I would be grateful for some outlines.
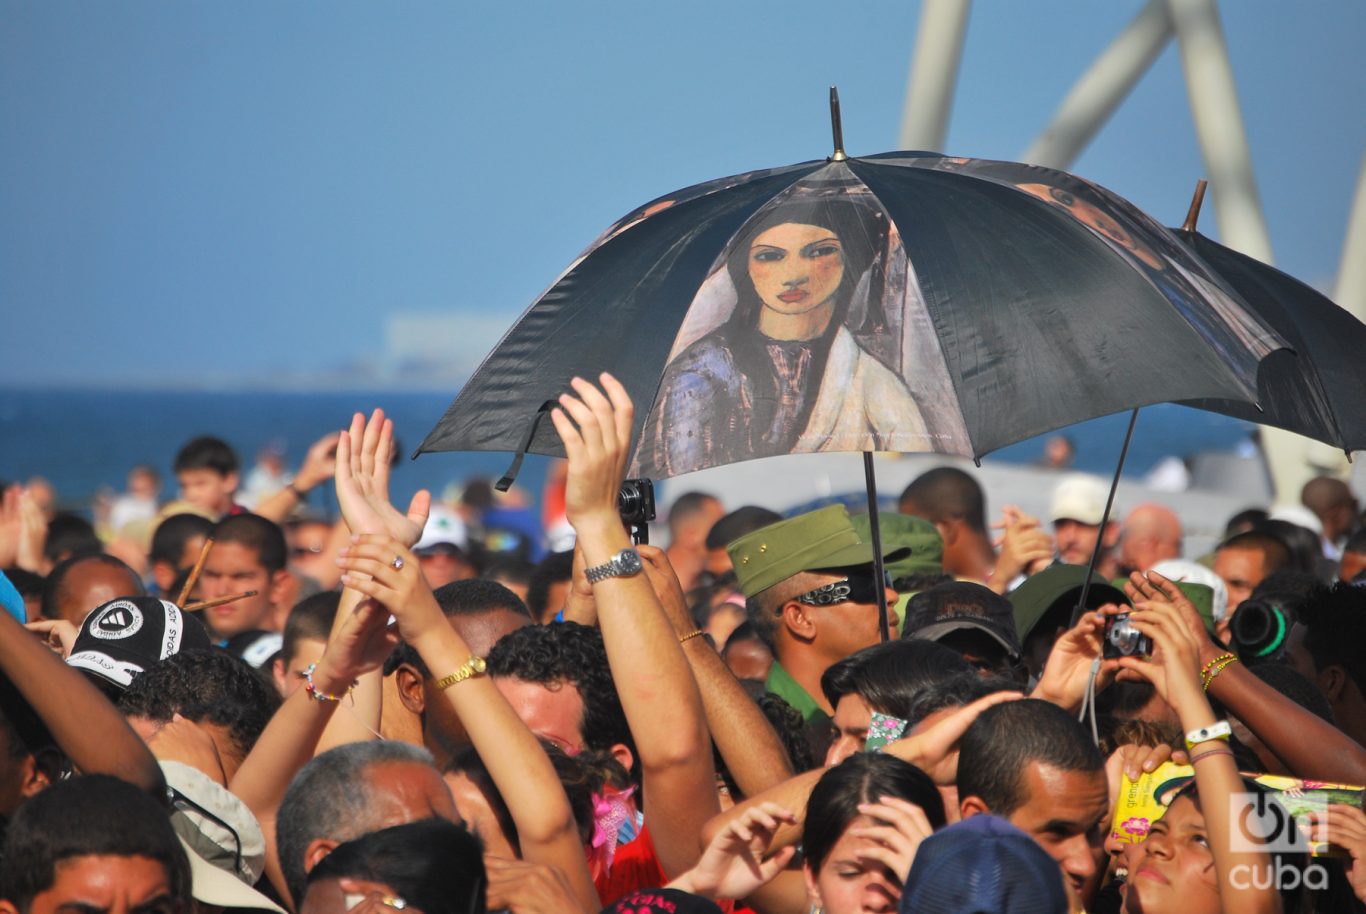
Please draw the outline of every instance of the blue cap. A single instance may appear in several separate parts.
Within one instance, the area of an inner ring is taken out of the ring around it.
[[[903,914],[1067,914],[1068,903],[1058,863],[1024,832],[1000,817],[985,815],[969,817],[930,836],[920,846],[902,892],[898,909]]]
[[[23,598],[8,577],[0,570],[0,603],[6,611],[22,624],[26,622],[26,608]]]

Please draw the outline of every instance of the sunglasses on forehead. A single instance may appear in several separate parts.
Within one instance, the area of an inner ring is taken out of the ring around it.
[[[797,601],[808,605],[823,606],[846,602],[865,604],[873,604],[877,602],[879,589],[891,587],[891,574],[886,571],[880,584],[873,572],[869,571],[849,573],[844,580],[829,583],[797,597]]]

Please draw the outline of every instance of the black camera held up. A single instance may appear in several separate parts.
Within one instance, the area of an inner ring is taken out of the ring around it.
[[[619,513],[623,523],[630,531],[633,544],[648,544],[648,524],[656,518],[655,496],[652,482],[649,478],[625,479],[619,491],[618,502]]]
[[[1152,654],[1152,639],[1142,634],[1131,622],[1128,612],[1107,617],[1105,624],[1102,654],[1103,658],[1136,657],[1146,657]]]

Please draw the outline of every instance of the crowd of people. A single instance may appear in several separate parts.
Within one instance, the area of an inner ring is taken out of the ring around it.
[[[1060,470],[1047,519],[1005,505],[990,524],[985,493],[970,472],[947,466],[924,472],[878,520],[883,556],[875,563],[870,519],[834,505],[792,516],[691,491],[668,505],[666,548],[634,543],[617,507],[633,431],[633,404],[608,375],[574,382],[549,415],[568,455],[548,481],[545,519],[480,483],[437,505],[424,491],[405,506],[390,503],[393,424],[379,411],[314,444],[292,476],[277,469],[246,509],[236,453],[214,437],[188,441],[173,463],[180,500],[161,505],[155,475],[144,472],[93,522],[52,510],[52,493],[35,484],[5,486],[0,515],[0,817],[0,914],[185,914],[233,909],[310,914],[813,912],[1366,912],[1366,745],[1366,529],[1350,486],[1327,476],[1306,484],[1300,507],[1238,513],[1211,555],[1186,555],[1180,516],[1161,504],[1136,505],[1105,520],[1106,484]],[[1276,804],[1259,774],[1293,777],[1296,798],[1332,786],[1334,799],[1276,831],[1246,827]],[[1134,830],[1115,813],[1148,774],[1170,770],[1161,816]],[[334,485],[340,519],[310,512],[310,491]]]

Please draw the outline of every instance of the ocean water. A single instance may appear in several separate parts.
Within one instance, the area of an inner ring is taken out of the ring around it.
[[[42,475],[54,484],[62,507],[83,511],[100,489],[123,490],[128,469],[143,462],[158,468],[167,482],[164,498],[175,494],[170,465],[181,444],[198,434],[213,434],[233,444],[247,472],[262,447],[283,446],[289,466],[296,466],[310,444],[329,431],[346,427],[353,412],[383,407],[394,420],[403,455],[393,473],[391,495],[402,505],[421,487],[438,494],[448,486],[478,475],[496,480],[506,470],[511,456],[503,453],[442,453],[407,459],[452,401],[454,393],[376,391],[354,392],[237,392],[62,390],[0,390],[0,480],[11,481]],[[1143,475],[1165,456],[1235,449],[1253,426],[1221,415],[1165,404],[1142,410],[1125,470],[1126,478]],[[1112,474],[1127,423],[1127,413],[1094,420],[1064,430],[1077,445],[1077,469]],[[1030,464],[1041,456],[1043,437],[1012,445],[985,459]],[[549,460],[529,454],[517,482],[539,499]],[[315,508],[335,512],[333,495],[322,491],[312,494]],[[660,488],[661,503],[668,500],[668,486]]]

